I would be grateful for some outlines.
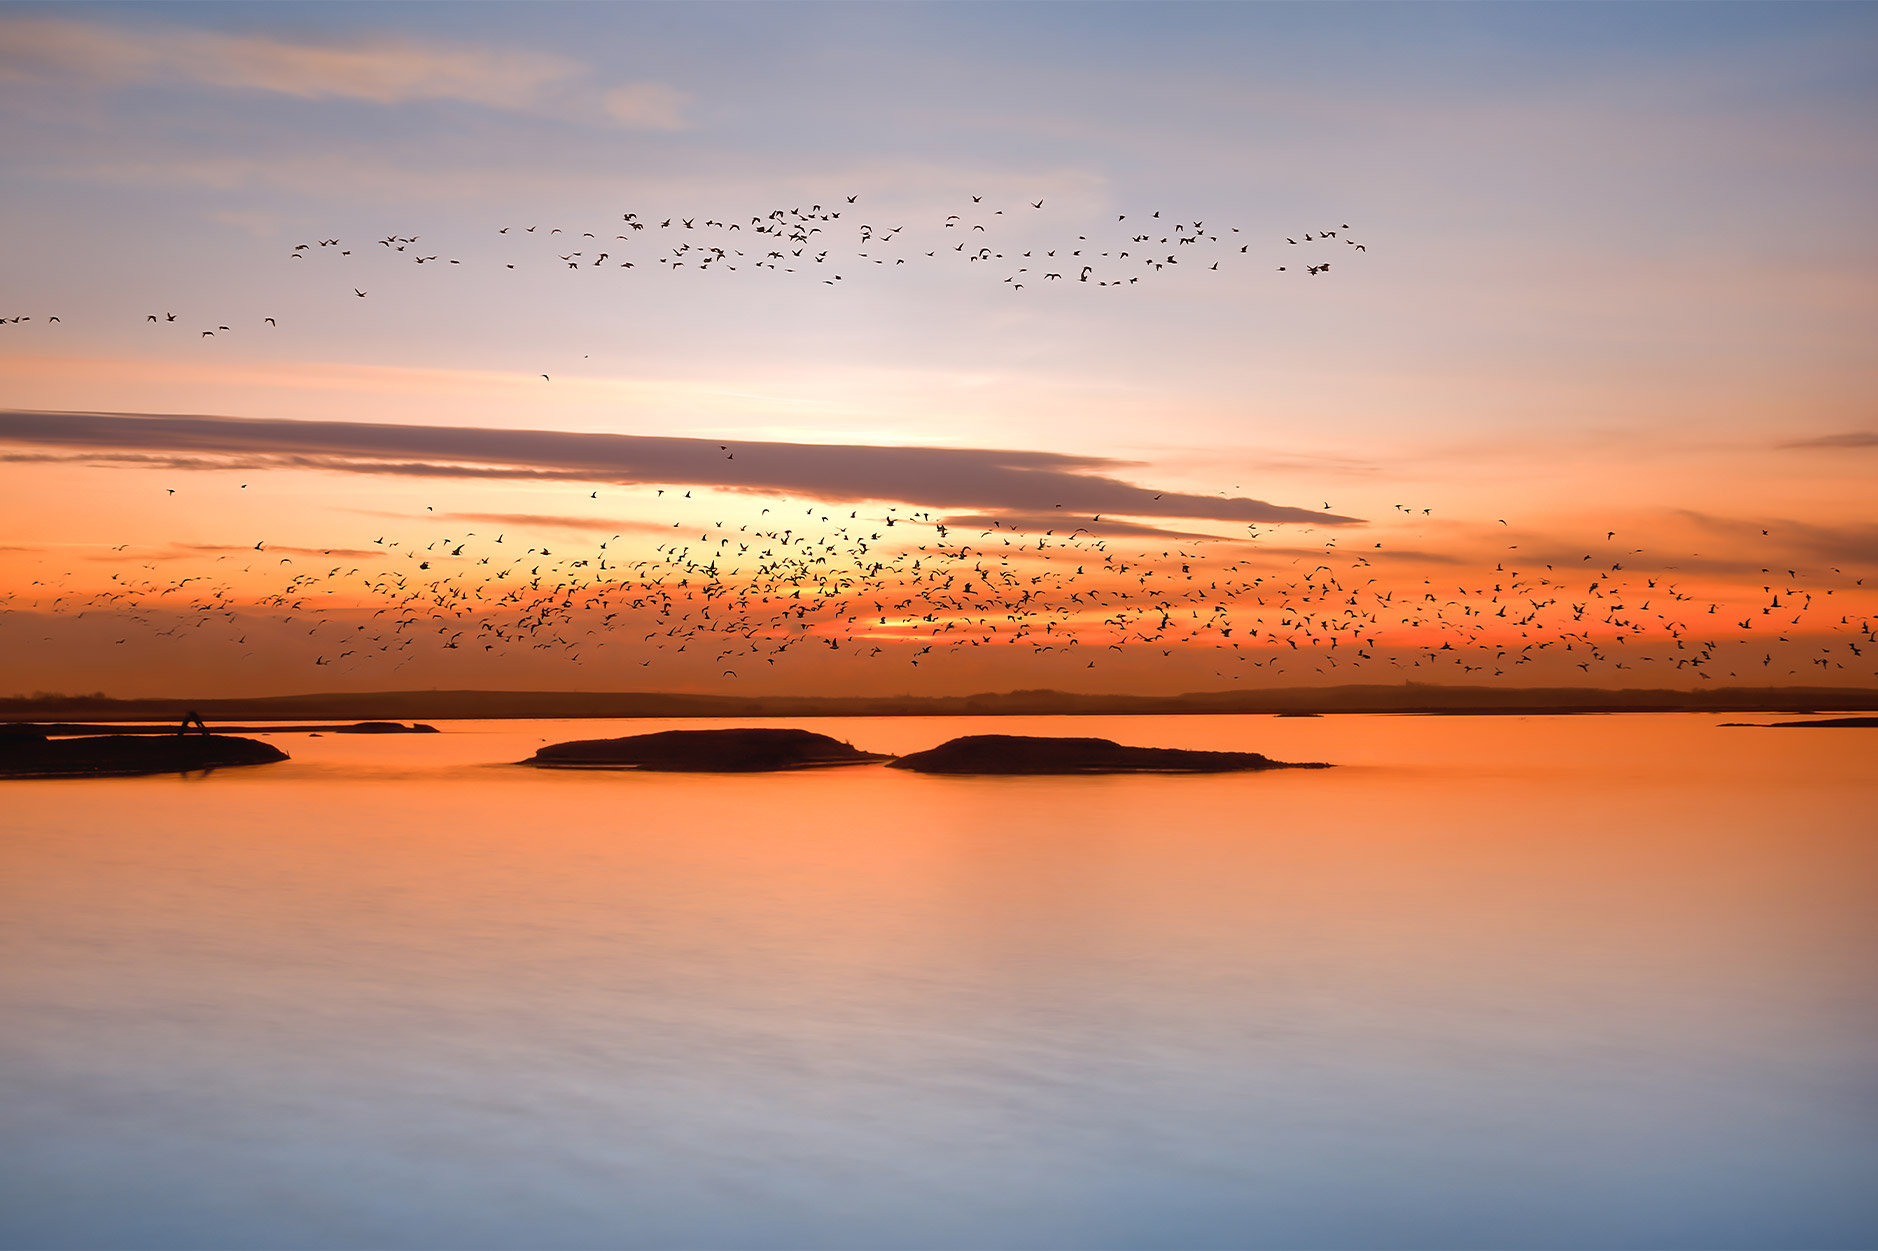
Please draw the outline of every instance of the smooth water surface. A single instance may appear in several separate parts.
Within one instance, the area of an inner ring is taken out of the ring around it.
[[[1711,716],[1596,717],[1198,717],[796,720],[878,751],[914,751],[970,731],[1097,734],[1140,745],[1250,749],[1339,769],[1191,777],[945,778],[865,768],[752,776],[540,772],[511,765],[543,742],[727,722],[449,722],[439,736],[279,738],[292,763],[194,778],[0,782],[0,1243],[41,1246],[1872,1246],[1878,1226],[1878,731],[1722,729]]]

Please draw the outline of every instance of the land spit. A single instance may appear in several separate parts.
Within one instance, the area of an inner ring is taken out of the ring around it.
[[[201,733],[134,736],[116,735],[54,739],[31,733],[0,733],[0,778],[105,777],[194,772],[216,768],[264,764],[288,760],[287,754],[272,745],[251,739]]]

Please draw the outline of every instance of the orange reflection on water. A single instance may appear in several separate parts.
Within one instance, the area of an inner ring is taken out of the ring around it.
[[[309,1240],[632,1241],[1076,1241],[1289,1242],[1635,1240],[1854,1235],[1878,1215],[1848,1178],[1878,1158],[1869,1126],[1835,1093],[1873,1080],[1874,776],[1864,732],[1719,729],[1711,716],[860,720],[805,723],[873,750],[911,751],[969,731],[1087,733],[1150,745],[1249,748],[1338,769],[1206,777],[943,778],[882,769],[744,776],[540,773],[510,766],[543,740],[669,729],[668,722],[463,723],[436,737],[288,739],[292,764],[207,778],[10,785],[5,857],[4,1082],[34,1092],[7,1143],[33,1196],[7,1233],[71,1227],[123,1242],[132,1227],[82,1215],[92,1194],[153,1176],[174,1192],[163,1211],[195,1241],[252,1240],[279,1211],[199,1198],[211,1173],[288,1191],[308,1208],[288,1224]],[[377,1159],[399,1177],[395,1200],[345,1160]]]

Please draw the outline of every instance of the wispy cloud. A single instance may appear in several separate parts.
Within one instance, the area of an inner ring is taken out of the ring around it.
[[[1878,448],[1878,432],[1868,431],[1855,431],[1844,433],[1783,442],[1778,445],[1781,449],[1845,449]]]
[[[583,532],[610,532],[622,533],[637,532],[660,533],[667,531],[667,524],[608,517],[587,518],[564,515],[517,513],[452,512],[439,515],[440,519],[474,522],[526,528],[561,529]]]
[[[1361,524],[1358,518],[1253,500],[1156,491],[1109,475],[1136,466],[1105,458],[1023,450],[803,444],[525,430],[189,416],[0,411],[0,443],[65,451],[78,459],[150,465],[153,456],[175,468],[303,468],[432,477],[512,477],[640,484],[684,484],[834,500],[890,500],[942,509],[973,509],[1026,516],[1114,514],[1135,517],[1179,517],[1241,523]]]
[[[172,26],[122,27],[95,22],[36,16],[0,19],[0,79],[58,79],[103,85],[180,84],[213,89],[270,93],[312,100],[341,98],[389,105],[424,100],[460,101],[508,111],[541,111],[585,91],[589,68],[570,58],[548,53],[370,35],[334,42],[295,41],[266,35],[234,34]],[[617,123],[638,129],[681,129],[684,95],[661,83],[625,83],[603,94],[600,111]]]
[[[636,129],[661,130],[678,130],[684,127],[683,108],[687,97],[671,87],[655,82],[622,84],[607,92],[602,100],[608,115],[621,124]]]
[[[1050,515],[1008,513],[1000,515],[948,515],[942,519],[942,525],[964,532],[983,531],[1031,536],[1052,534],[1065,537],[1080,533],[1092,538],[1133,537],[1171,539],[1185,541],[1219,541],[1221,536],[1197,532],[1174,530],[1131,522],[1106,519],[1096,520],[1094,516],[1053,511]]]
[[[172,551],[183,555],[207,553],[250,554],[255,552],[276,556],[283,554],[357,559],[381,556],[383,551],[369,548],[316,548],[288,545],[263,544],[258,546],[240,545],[174,543],[170,545]]]
[[[1820,525],[1786,518],[1750,519],[1719,517],[1692,510],[1675,510],[1675,515],[1689,521],[1706,533],[1733,541],[1737,552],[1757,553],[1764,566],[1775,559],[1786,561],[1802,558],[1862,566],[1878,565],[1878,523],[1858,523],[1842,525]]]

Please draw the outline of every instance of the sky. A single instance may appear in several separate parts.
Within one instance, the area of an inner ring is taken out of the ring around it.
[[[441,687],[894,694],[1029,688],[1155,693],[1353,681],[1603,685],[1876,684],[1878,221],[1878,11],[1868,5],[67,5],[0,8],[0,693],[231,694]]]

